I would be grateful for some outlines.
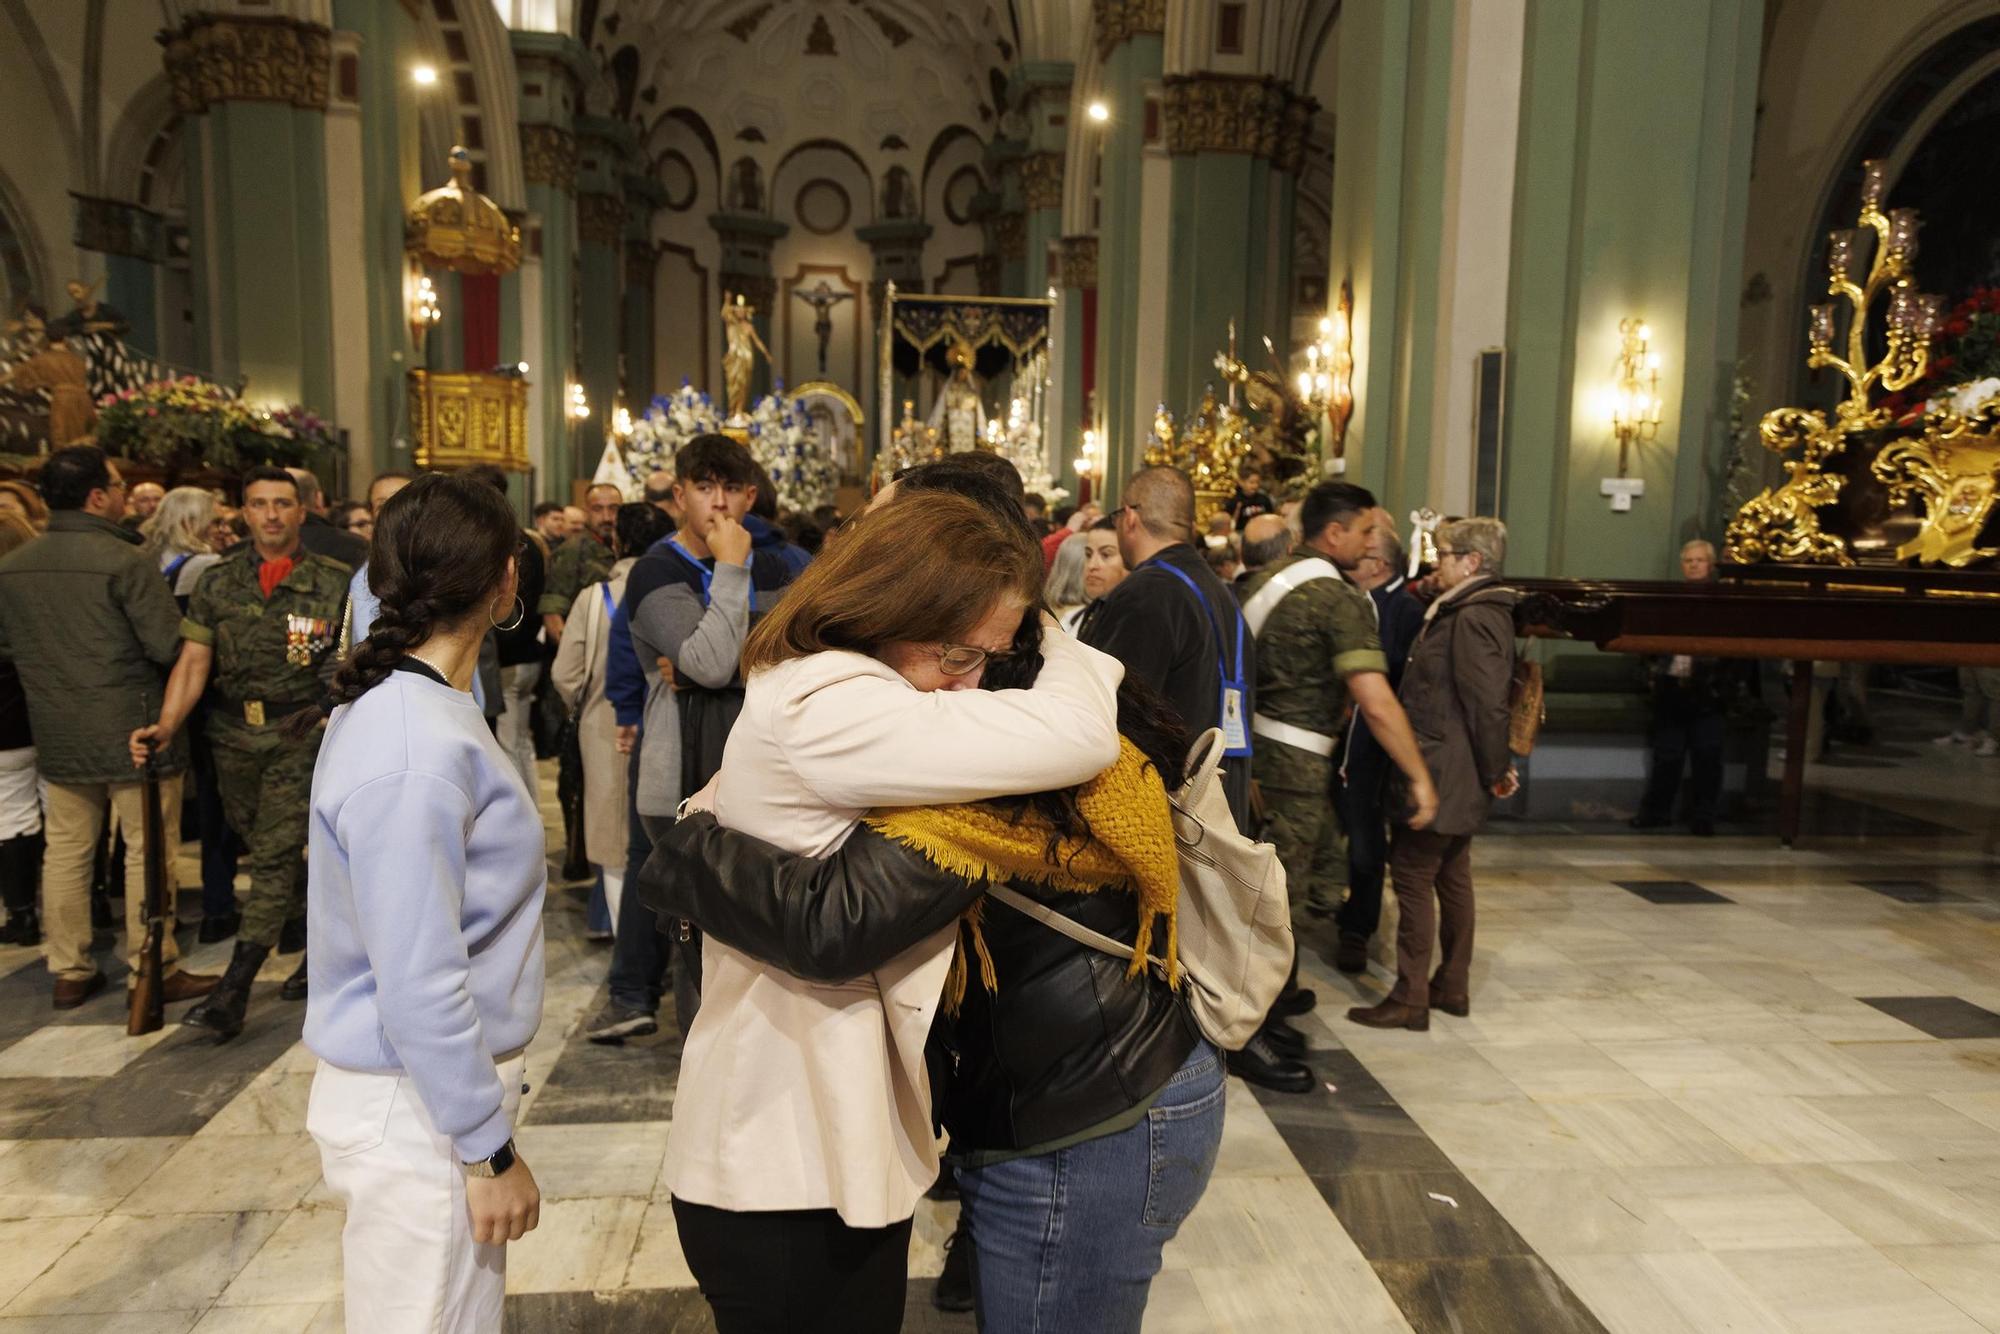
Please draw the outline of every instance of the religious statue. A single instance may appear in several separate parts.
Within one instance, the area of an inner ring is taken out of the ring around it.
[[[973,371],[974,351],[970,344],[961,339],[953,344],[949,357],[954,369],[941,391],[927,423],[935,432],[940,429],[948,452],[964,452],[978,447],[985,432],[986,410]]]
[[[96,425],[95,405],[88,385],[88,362],[65,344],[69,335],[61,325],[50,325],[40,307],[28,306],[19,325],[25,329],[30,345],[46,336],[47,346],[17,362],[0,377],[0,389],[47,390],[50,402],[47,440],[51,450],[89,439]]]
[[[754,159],[745,157],[738,160],[732,169],[729,205],[733,211],[744,213],[759,213],[763,211],[763,191],[760,171]]]
[[[747,416],[750,381],[756,354],[761,352],[767,361],[773,358],[754,327],[755,307],[747,305],[742,295],[738,293],[733,302],[726,302],[721,311],[725,338],[723,361],[726,400],[731,421]]]
[[[833,306],[852,297],[851,293],[834,291],[823,277],[814,288],[807,290],[795,290],[794,295],[812,306],[815,312],[813,329],[817,339],[818,373],[823,378],[828,374],[827,359],[833,324],[830,313]]]
[[[66,338],[100,333],[120,337],[129,331],[130,325],[123,315],[107,303],[98,301],[94,295],[97,284],[87,284],[76,278],[66,283],[66,291],[73,304],[73,309],[66,315],[50,324],[51,333],[59,331]]]
[[[896,220],[908,219],[914,215],[914,192],[908,171],[899,166],[890,168],[884,180],[882,203],[882,214],[885,219]]]

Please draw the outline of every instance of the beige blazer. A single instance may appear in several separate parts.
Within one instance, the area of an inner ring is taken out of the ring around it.
[[[588,859],[612,874],[623,874],[627,853],[627,757],[617,751],[615,710],[605,693],[611,614],[605,610],[603,592],[608,585],[613,609],[620,603],[634,558],[619,559],[605,583],[592,583],[579,592],[571,607],[565,631],[551,667],[551,680],[566,707],[575,711],[582,700],[578,731],[583,771],[585,849]]]
[[[882,1227],[908,1219],[939,1170],[923,1051],[951,958],[954,931],[947,929],[868,976],[835,986],[811,984],[714,941],[704,940],[702,1003],[683,1054],[663,1177],[676,1198],[735,1211],[834,1208],[851,1227]],[[1122,664],[1058,632],[1051,621],[1043,640],[1045,664],[1033,690],[918,692],[886,665],[858,653],[826,651],[752,676],[709,798],[720,822],[797,853],[818,856],[837,848],[862,814],[875,807],[964,802],[1080,784],[1115,762],[1118,751],[1116,695]]]

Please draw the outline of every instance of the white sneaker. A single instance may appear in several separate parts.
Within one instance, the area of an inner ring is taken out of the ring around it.
[[[2000,740],[1996,740],[1993,736],[1989,735],[1980,740],[1974,749],[1974,755],[1982,757],[1991,757],[2000,754]]]
[[[1976,739],[1974,734],[1956,729],[1947,734],[1932,738],[1932,744],[1941,747],[1961,746],[1966,747],[1972,746]]]

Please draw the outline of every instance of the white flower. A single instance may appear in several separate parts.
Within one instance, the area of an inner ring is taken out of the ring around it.
[[[1983,405],[1996,398],[2000,398],[2000,377],[1988,377],[1960,385],[1945,395],[1931,400],[1927,405],[1927,409],[1934,410],[1942,404],[1949,406],[1952,412],[1963,417],[1973,416]]]

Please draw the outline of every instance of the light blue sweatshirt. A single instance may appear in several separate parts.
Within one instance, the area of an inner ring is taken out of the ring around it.
[[[320,749],[311,793],[309,999],[303,1039],[316,1056],[344,1069],[407,1074],[437,1130],[451,1138],[464,1162],[491,1156],[511,1135],[494,1059],[526,1046],[540,1023],[544,980],[542,909],[546,886],[545,836],[540,815],[471,696],[414,671],[398,670],[356,701],[333,712]]]

